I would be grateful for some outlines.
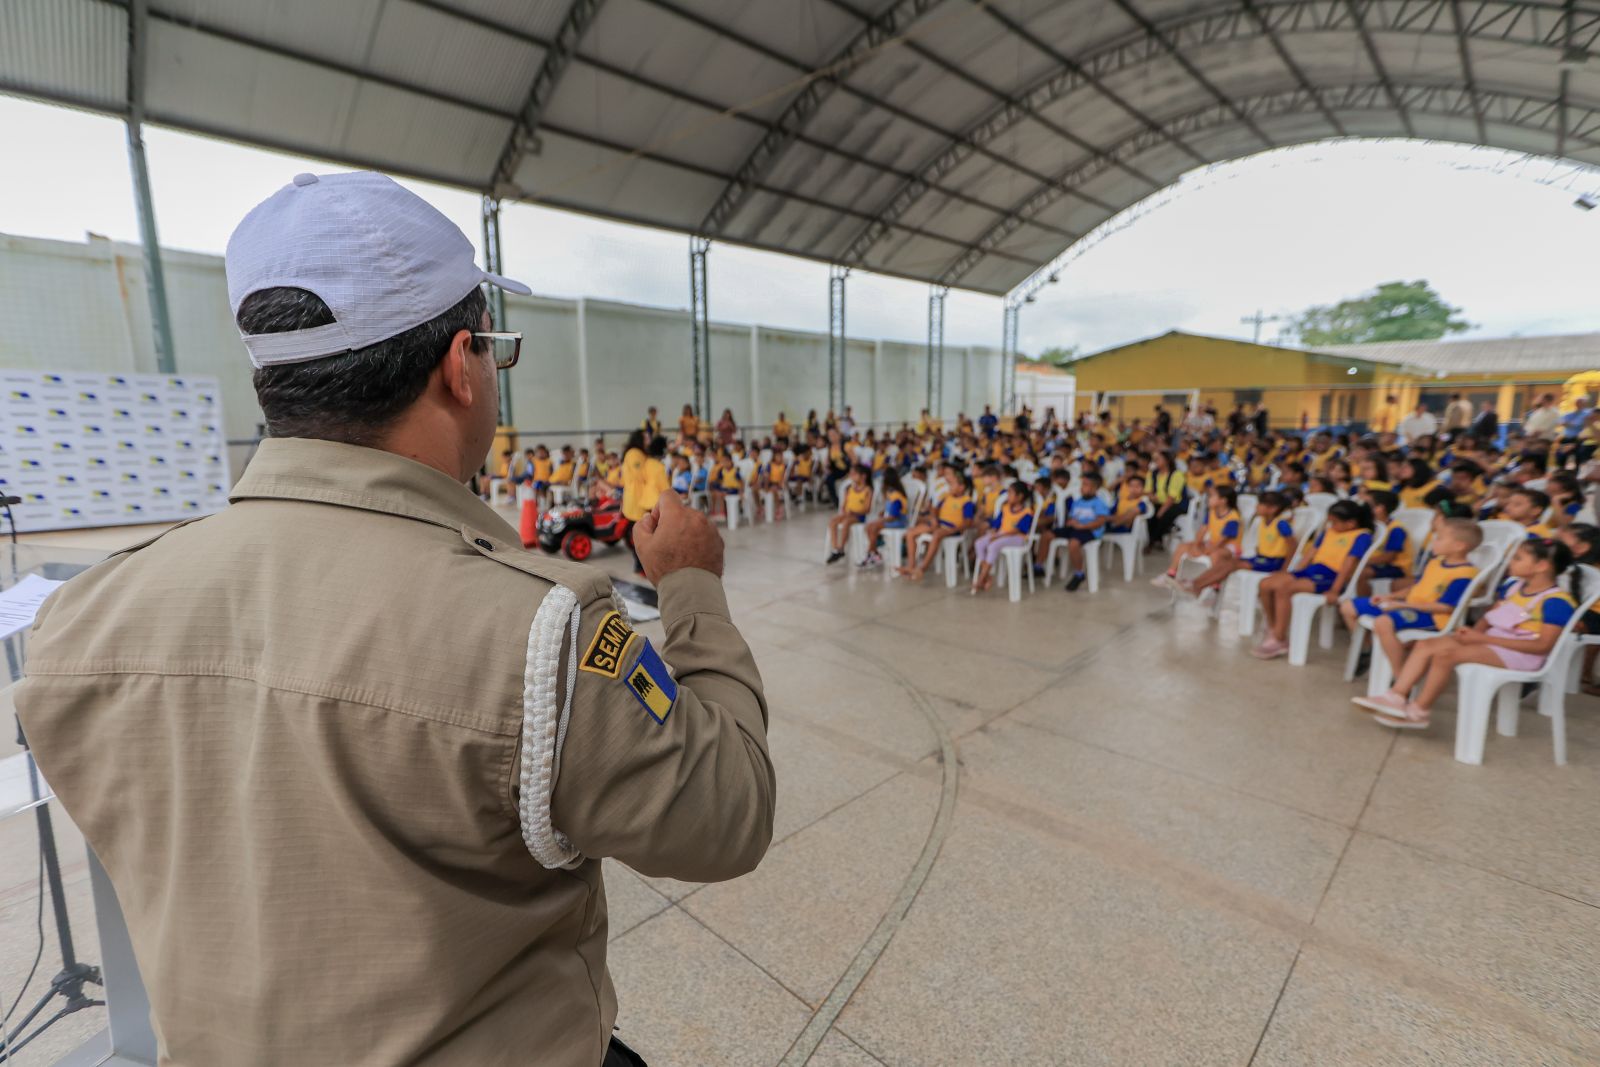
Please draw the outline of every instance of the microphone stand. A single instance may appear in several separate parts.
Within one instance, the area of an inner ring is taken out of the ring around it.
[[[71,929],[49,803],[43,801],[44,789],[37,766],[29,753],[28,770],[42,865],[50,894],[62,966],[42,996],[11,1030],[0,1033],[0,1063],[15,1061],[17,1053],[55,1023],[68,1015],[106,1003],[85,994],[85,984],[103,985],[100,968],[77,959]],[[9,520],[11,533],[11,579],[17,580],[17,529],[11,506],[14,498],[0,496],[0,505]],[[14,681],[21,673],[14,641],[7,638],[5,645],[10,676]],[[59,996],[65,1004],[24,1036],[28,1027]],[[16,727],[16,741],[25,752],[30,750],[19,717]]]

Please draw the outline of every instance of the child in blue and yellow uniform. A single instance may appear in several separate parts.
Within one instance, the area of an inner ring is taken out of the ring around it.
[[[951,466],[945,466],[941,472],[946,484],[944,495],[926,519],[908,531],[907,542],[911,547],[909,564],[900,568],[897,573],[917,581],[922,579],[944,540],[951,536],[959,536],[976,520],[977,508],[970,482]],[[929,534],[929,541],[922,551],[916,550],[917,540],[923,534]]]
[[[865,531],[869,552],[861,567],[879,566],[883,561],[877,550],[882,532],[886,529],[905,529],[909,520],[909,500],[898,472],[891,467],[884,472],[880,489],[883,499],[883,510],[881,516],[866,523]]]
[[[1399,506],[1399,495],[1387,490],[1366,490],[1362,497],[1372,510],[1375,525],[1387,525],[1383,540],[1373,552],[1369,565],[1358,578],[1358,595],[1368,596],[1372,579],[1387,579],[1395,582],[1412,579],[1418,546],[1414,544],[1406,528],[1398,523],[1392,523],[1392,516]]]
[[[715,460],[708,479],[708,483],[714,497],[721,497],[724,502],[723,509],[726,514],[728,498],[739,496],[743,488],[743,479],[729,450],[724,448],[717,451]]]
[[[1311,561],[1298,570],[1273,574],[1263,581],[1259,591],[1260,602],[1266,621],[1266,633],[1261,643],[1250,651],[1259,658],[1269,659],[1288,654],[1287,636],[1293,595],[1302,591],[1322,594],[1330,605],[1337,602],[1362,558],[1372,546],[1371,513],[1366,506],[1350,500],[1339,500],[1329,508],[1325,527],[1317,536]]]
[[[842,509],[829,522],[829,542],[832,551],[826,561],[831,564],[843,558],[850,528],[866,521],[872,502],[871,476],[868,467],[858,464],[851,467],[846,484]]]
[[[1181,583],[1183,591],[1199,596],[1219,585],[1233,572],[1246,570],[1267,573],[1280,572],[1294,554],[1297,543],[1292,524],[1288,516],[1288,499],[1277,491],[1268,491],[1259,495],[1256,515],[1260,522],[1254,555],[1238,557],[1226,552],[1214,558],[1210,568],[1194,580]]]
[[[1395,580],[1392,593],[1383,597],[1357,597],[1343,603],[1340,610],[1347,626],[1353,630],[1362,616],[1374,617],[1373,632],[1380,649],[1394,670],[1398,670],[1405,657],[1405,646],[1396,635],[1397,630],[1437,630],[1443,627],[1476,578],[1478,570],[1468,559],[1468,554],[1482,542],[1482,529],[1471,519],[1438,517],[1432,542],[1432,556],[1415,582],[1408,577]]]
[[[978,563],[970,591],[973,596],[993,586],[993,570],[1004,548],[1024,546],[1035,521],[1032,492],[1024,482],[1018,480],[1010,484],[988,531],[979,536],[974,545],[974,556]]]
[[[1575,563],[1571,549],[1559,540],[1529,538],[1515,550],[1508,565],[1510,580],[1502,585],[1498,601],[1473,628],[1419,642],[1396,674],[1393,688],[1378,696],[1353,698],[1359,706],[1377,712],[1376,721],[1391,728],[1424,729],[1429,725],[1431,707],[1461,664],[1481,664],[1521,671],[1539,671],[1583,597],[1580,572],[1574,572],[1572,594],[1563,590],[1557,580]],[[1420,683],[1422,687],[1414,702],[1407,698],[1412,689]]]
[[[774,504],[774,518],[783,518],[786,514],[786,475],[787,469],[783,452],[771,452],[767,463],[760,468],[759,474],[761,487],[772,492]]]
[[[1311,562],[1296,571],[1279,571],[1261,582],[1261,610],[1267,620],[1267,635],[1249,652],[1261,660],[1288,654],[1290,647],[1285,639],[1290,631],[1290,605],[1295,593],[1321,593],[1328,603],[1337,603],[1367,550],[1373,548],[1373,511],[1354,501],[1336,501],[1328,511],[1328,523],[1312,544]]]
[[[1541,518],[1550,504],[1550,498],[1543,492],[1519,486],[1506,496],[1499,517],[1522,524],[1527,530],[1529,537],[1548,538],[1553,535],[1553,529]]]
[[[1169,570],[1152,581],[1154,585],[1178,589],[1177,572],[1184,558],[1204,556],[1216,563],[1221,555],[1238,556],[1243,526],[1236,508],[1237,496],[1233,487],[1225,485],[1213,485],[1207,494],[1208,519],[1195,540],[1178,544],[1174,552]]]

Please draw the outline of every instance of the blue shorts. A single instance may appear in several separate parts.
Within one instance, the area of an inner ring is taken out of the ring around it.
[[[1372,598],[1358,597],[1352,601],[1358,616],[1375,617],[1385,615],[1390,618],[1397,630],[1437,630],[1434,619],[1430,613],[1404,608],[1385,611],[1378,608]]]
[[[1273,573],[1282,569],[1286,561],[1281,557],[1268,557],[1252,556],[1241,561],[1249,564],[1250,570],[1262,573]]]
[[[742,494],[742,489],[736,488],[722,488],[718,490],[727,496],[736,496]]]
[[[907,523],[905,519],[901,518],[902,519],[884,520],[882,529],[902,530],[907,528]]]
[[[535,481],[533,484],[536,491],[547,491],[550,487],[550,483],[546,481]]]
[[[1131,525],[1114,525],[1106,528],[1106,532],[1117,534],[1127,534],[1132,533],[1133,529]]]
[[[865,523],[867,519],[867,513],[852,513],[847,513],[855,523]]]
[[[1408,577],[1404,569],[1394,564],[1373,565],[1369,573],[1369,577],[1377,579],[1399,579]]]
[[[1311,581],[1317,593],[1326,593],[1331,589],[1337,578],[1337,573],[1324,565],[1314,564],[1291,573],[1294,577]]]
[[[1056,538],[1083,544],[1098,540],[1099,530],[1083,530],[1058,527],[1052,531]]]

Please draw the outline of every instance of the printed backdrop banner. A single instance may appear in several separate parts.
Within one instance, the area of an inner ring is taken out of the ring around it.
[[[133,374],[119,375],[0,370],[0,494],[23,498],[14,510],[18,528],[24,532],[181,520],[226,507],[230,479],[216,378]]]

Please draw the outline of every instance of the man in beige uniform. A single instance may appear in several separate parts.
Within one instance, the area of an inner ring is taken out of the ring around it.
[[[632,629],[603,572],[522,551],[515,532],[463,485],[490,448],[497,415],[497,365],[513,364],[521,338],[492,335],[480,282],[527,290],[476,268],[467,238],[434,209],[378,174],[300,175],[241,222],[227,249],[229,288],[270,433],[233,492],[231,508],[115,556],[61,588],[40,613],[16,706],[41,768],[110,874],[127,917],[165,1063],[180,1067],[275,1065],[598,1065],[642,1062],[609,1043],[618,1009],[606,969],[606,907],[600,857],[614,857],[642,873],[697,881],[733,878],[754,868],[770,843],[775,794],[760,676],[722,595],[722,542],[704,519],[669,495],[638,525],[637,552],[658,588],[666,641],[659,650]]]

